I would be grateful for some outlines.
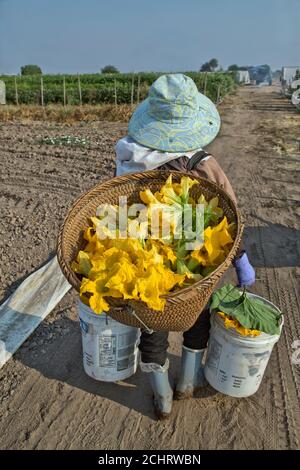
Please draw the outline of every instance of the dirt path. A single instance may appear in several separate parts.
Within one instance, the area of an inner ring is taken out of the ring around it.
[[[299,304],[300,250],[299,224],[300,212],[299,168],[300,154],[300,117],[274,87],[240,89],[238,95],[230,97],[220,106],[223,125],[219,136],[210,148],[230,177],[246,220],[246,242],[259,279],[254,290],[276,302],[286,314],[283,336],[273,353],[260,390],[252,397],[240,400],[224,396],[208,389],[196,399],[175,403],[172,418],[166,423],[156,422],[152,411],[150,389],[145,376],[140,373],[120,384],[97,383],[85,375],[82,368],[81,339],[74,305],[75,293],[68,293],[59,306],[42,324],[12,359],[0,370],[0,448],[7,449],[216,449],[299,449],[300,431],[299,385],[300,379],[300,365],[292,364],[293,342],[300,338]],[[113,142],[126,131],[126,124],[98,123],[63,126],[36,122],[0,124],[0,182],[1,232],[0,247],[1,297],[9,294],[23,276],[42,263],[55,248],[55,236],[64,213],[76,196],[113,172]],[[66,149],[40,145],[37,140],[44,135],[70,134],[90,137],[90,149]],[[172,374],[177,377],[180,363],[180,336],[172,333],[170,352]]]

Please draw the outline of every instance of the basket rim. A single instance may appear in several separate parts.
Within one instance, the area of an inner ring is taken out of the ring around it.
[[[160,296],[166,300],[174,298],[182,294],[186,294],[194,289],[199,287],[218,275],[220,271],[223,271],[224,266],[231,264],[233,258],[239,247],[244,227],[241,218],[240,212],[235,202],[225,190],[219,184],[202,177],[194,175],[188,172],[164,170],[150,170],[143,172],[131,173],[108,179],[99,183],[82,194],[76,199],[68,211],[63,221],[58,235],[57,248],[57,255],[58,261],[63,273],[71,285],[79,292],[81,282],[79,278],[66,261],[66,256],[65,252],[64,239],[66,228],[78,213],[76,210],[81,201],[89,196],[91,201],[93,193],[99,194],[99,189],[103,188],[104,191],[112,186],[119,186],[129,180],[137,181],[149,179],[150,180],[161,178],[167,179],[170,174],[178,177],[185,176],[196,179],[199,183],[208,184],[217,191],[222,193],[230,201],[235,213],[237,229],[236,236],[233,245],[224,261],[213,271],[207,276],[195,282],[189,286],[178,289],[176,291]],[[123,299],[123,302],[128,302],[128,300]]]

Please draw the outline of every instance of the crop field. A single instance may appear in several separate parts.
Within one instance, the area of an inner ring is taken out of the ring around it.
[[[142,100],[147,96],[149,85],[163,73],[147,73],[131,74],[127,73],[103,74],[67,75],[50,75],[14,76],[0,75],[0,80],[5,81],[7,101],[8,104],[63,104],[68,105],[109,103],[118,104],[133,104]],[[220,100],[227,94],[233,90],[235,85],[233,74],[224,72],[199,73],[195,72],[186,72],[195,82],[199,90],[204,93],[215,102]]]
[[[300,160],[300,115],[276,86],[256,87],[238,87],[234,94],[227,94],[219,107],[222,123],[220,134],[208,148],[226,172],[234,188],[245,223],[245,244],[250,258],[256,270],[257,281],[252,291],[273,301],[285,314],[283,333],[273,351],[260,388],[255,395],[242,399],[223,395],[208,387],[199,392],[196,398],[175,403],[169,421],[157,422],[152,407],[152,393],[148,382],[140,371],[130,378],[118,383],[97,382],[86,375],[82,365],[81,333],[76,312],[77,293],[71,290],[0,371],[0,449],[232,449],[298,449],[300,440],[299,388],[300,384],[299,359],[295,358],[295,340],[299,340],[300,268],[299,222],[300,218],[299,164]],[[57,105],[42,106],[38,103],[40,78],[17,79],[19,96],[33,101],[31,106],[9,106],[0,108],[1,188],[0,251],[1,299],[11,294],[25,277],[55,253],[57,233],[64,216],[76,198],[99,182],[111,178],[115,168],[115,142],[126,134],[128,118],[131,112],[131,74],[103,77],[99,75],[80,76],[82,89],[110,88],[109,103],[93,106],[71,107],[56,113]],[[177,380],[180,367],[181,333],[171,333],[169,350],[172,379]],[[62,76],[43,76],[45,95],[49,92],[49,100],[62,100]],[[124,89],[122,115],[117,110],[112,123],[107,119],[103,109],[115,110],[113,90],[115,78]],[[77,76],[65,76],[67,95],[77,104]],[[233,86],[230,76],[208,73],[206,86],[209,94],[209,79],[228,80],[227,91]],[[149,73],[149,78],[140,78],[140,100],[155,77]],[[14,79],[8,78],[7,85],[10,102],[14,103]],[[229,269],[225,281],[236,283],[234,270]],[[89,104],[100,99],[100,94],[92,99],[86,90],[85,98]],[[198,88],[203,89],[205,74],[199,74]]]

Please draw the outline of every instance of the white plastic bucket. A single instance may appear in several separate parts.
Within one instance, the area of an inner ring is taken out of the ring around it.
[[[139,329],[119,323],[104,313],[99,315],[94,313],[90,308],[81,302],[78,302],[78,309],[80,324],[82,332],[83,358],[83,364],[86,374],[95,379],[100,381],[113,382],[126,379],[136,372],[138,359],[138,345],[140,333]]]
[[[279,339],[280,335],[270,335],[263,333],[255,337],[245,337],[241,335],[234,329],[226,329],[223,320],[216,314],[211,314],[211,328],[204,373],[208,382],[213,388],[222,393],[235,397],[247,397],[254,394],[258,389],[261,382],[273,348],[275,344]],[[256,297],[273,306],[279,311],[277,307],[265,299],[254,294],[249,295]]]

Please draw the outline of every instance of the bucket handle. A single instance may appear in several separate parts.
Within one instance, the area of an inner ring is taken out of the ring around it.
[[[132,308],[131,313],[142,325],[143,325],[145,330],[148,334],[152,334],[154,331],[154,330],[149,328],[139,317]]]
[[[135,312],[133,308],[129,306],[126,306],[122,307],[114,307],[114,309],[112,310],[119,311],[124,311],[125,309],[126,313],[127,313],[134,316],[141,324],[144,328],[145,330],[148,334],[152,334],[154,331],[154,330],[149,328],[141,319]]]

